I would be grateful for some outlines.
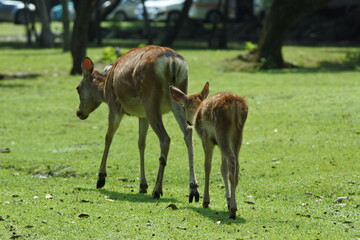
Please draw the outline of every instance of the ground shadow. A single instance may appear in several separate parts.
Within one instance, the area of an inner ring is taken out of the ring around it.
[[[182,202],[177,199],[173,198],[165,198],[155,199],[151,198],[151,194],[147,193],[148,194],[132,193],[123,193],[104,189],[82,188],[75,188],[75,190],[82,191],[96,192],[102,194],[106,196],[110,199],[116,201],[127,201],[135,203],[169,203],[173,204]],[[227,211],[222,211],[214,210],[210,208],[206,208],[190,206],[189,205],[184,207],[184,209],[188,209],[198,213],[204,217],[205,217],[216,223],[220,221],[221,224],[242,224],[246,223],[246,219],[243,218],[238,215],[236,219],[230,219]]]
[[[206,208],[189,206],[188,205],[187,209],[190,209],[198,213],[216,223],[217,222],[221,223],[222,224],[242,224],[246,223],[246,219],[243,218],[238,214],[236,219],[231,219],[230,220],[228,211],[222,211],[214,210],[210,208]]]
[[[142,202],[171,203],[176,203],[180,202],[180,201],[174,198],[166,198],[162,197],[159,199],[154,199],[151,197],[151,193],[144,194],[133,192],[135,193],[124,193],[102,189],[82,188],[76,188],[76,190],[82,191],[86,191],[97,192],[102,194],[106,196],[110,199],[116,201]]]

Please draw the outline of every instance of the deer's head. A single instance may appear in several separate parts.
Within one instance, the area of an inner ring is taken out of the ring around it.
[[[187,95],[184,93],[179,89],[173,86],[170,86],[170,92],[175,101],[179,102],[183,104],[186,115],[186,119],[189,124],[193,126],[194,117],[198,110],[200,105],[204,99],[208,96],[209,92],[209,83],[207,82],[200,93],[189,94]]]
[[[80,103],[78,108],[76,114],[80,119],[85,120],[89,115],[92,112],[101,104],[104,98],[102,88],[106,75],[100,73],[94,70],[94,65],[90,58],[85,57],[81,64],[82,71],[83,73],[83,77],[80,83],[76,88],[80,99]]]

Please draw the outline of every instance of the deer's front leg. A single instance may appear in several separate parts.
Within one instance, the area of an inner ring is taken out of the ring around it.
[[[199,195],[198,188],[198,184],[196,178],[194,166],[194,156],[193,141],[192,134],[193,130],[191,126],[187,126],[184,132],[184,138],[188,151],[189,166],[190,176],[190,184],[189,203],[191,203],[195,197],[195,202],[198,202],[200,197]]]
[[[106,172],[106,166],[108,154],[113,137],[119,125],[122,118],[122,114],[115,114],[110,112],[109,115],[109,119],[108,128],[105,139],[105,146],[101,163],[99,169],[97,184],[97,188],[101,188],[105,185],[107,173]]]
[[[140,154],[140,188],[139,193],[147,193],[147,190],[148,186],[145,174],[144,154],[146,145],[146,136],[148,129],[149,124],[147,119],[145,118],[139,118],[139,133],[138,146]]]

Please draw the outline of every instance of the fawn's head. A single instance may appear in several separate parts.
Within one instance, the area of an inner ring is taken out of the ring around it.
[[[170,86],[170,92],[175,101],[179,102],[183,104],[186,115],[186,119],[189,124],[193,126],[194,117],[198,110],[200,105],[204,99],[208,96],[209,92],[209,84],[207,81],[201,92],[199,93],[189,94],[187,95],[184,93],[179,89],[173,86]]]
[[[106,75],[100,73],[94,70],[94,65],[90,58],[85,57],[81,64],[82,71],[83,73],[83,77],[80,83],[76,88],[79,95],[80,100],[80,104],[77,110],[76,114],[80,119],[85,120],[89,115],[92,112],[100,105],[103,100],[103,93],[102,88]]]

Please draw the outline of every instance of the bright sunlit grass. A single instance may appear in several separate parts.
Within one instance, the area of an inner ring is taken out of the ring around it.
[[[244,142],[240,155],[241,175],[237,191],[238,211],[236,220],[229,220],[220,169],[220,155],[217,149],[214,155],[210,189],[211,199],[210,209],[203,209],[200,203],[188,204],[188,164],[186,148],[182,135],[172,114],[165,115],[163,119],[166,128],[172,139],[164,183],[164,196],[159,200],[152,200],[150,195],[155,183],[158,165],[159,143],[152,130],[147,134],[146,165],[149,193],[144,195],[138,194],[139,158],[137,148],[137,118],[125,117],[114,139],[108,159],[108,178],[104,190],[95,189],[97,173],[103,149],[107,123],[107,106],[103,105],[85,121],[78,120],[75,113],[78,103],[78,98],[75,88],[81,76],[69,76],[71,61],[70,55],[58,49],[41,50],[37,49],[0,49],[0,73],[31,72],[42,76],[29,78],[0,80],[0,148],[10,148],[11,153],[0,153],[0,239],[20,237],[32,239],[271,239],[359,239],[359,199],[360,92],[359,71],[342,67],[348,51],[359,51],[359,48],[323,47],[293,47],[284,48],[284,58],[303,67],[299,69],[254,72],[223,72],[224,60],[238,56],[240,50],[190,50],[176,49],[188,60],[190,77],[189,92],[200,91],[206,81],[210,81],[210,94],[222,91],[231,91],[244,97],[249,103],[249,116],[245,127]],[[196,170],[202,196],[204,183],[203,154],[200,140],[194,134]],[[90,48],[87,54],[94,60],[96,69],[101,69],[102,48]],[[179,209],[166,208],[173,203]],[[336,64],[322,64],[329,61]]]

